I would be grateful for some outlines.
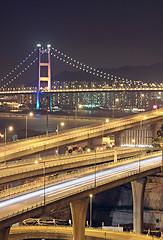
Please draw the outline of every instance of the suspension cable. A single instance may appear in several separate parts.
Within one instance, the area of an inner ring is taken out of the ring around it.
[[[38,49],[35,49],[23,60],[13,69],[5,76],[0,80],[2,82],[12,75],[13,73],[25,63],[36,51]]]
[[[119,80],[123,80],[130,81],[126,78],[122,78],[105,72],[82,63],[82,62],[75,59],[69,56],[68,56],[59,50],[53,47],[51,49],[56,52],[51,52],[51,55],[58,59],[59,60],[77,69],[81,70],[85,72],[96,76],[102,78],[106,80],[115,80],[115,81]]]

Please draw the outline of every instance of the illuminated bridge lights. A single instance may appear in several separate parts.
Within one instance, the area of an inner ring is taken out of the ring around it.
[[[52,93],[73,92],[117,92],[132,91],[130,92],[137,91],[159,91],[159,92],[163,91],[163,88],[75,88],[71,89],[65,88],[67,89],[51,89],[53,90],[45,89],[41,89],[40,92],[45,93]],[[13,88],[14,89],[4,89],[0,91],[0,94],[23,94],[27,93],[28,94],[32,93],[36,93],[37,89],[36,88],[32,88],[34,89],[28,87],[26,90],[25,88],[19,89],[21,88],[17,89]]]

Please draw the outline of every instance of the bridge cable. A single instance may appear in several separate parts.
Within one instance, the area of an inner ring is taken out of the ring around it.
[[[35,53],[37,49],[34,49],[29,55],[18,64],[15,68],[10,71],[9,72],[9,73],[0,80],[0,82],[4,82],[7,78],[11,77],[12,74],[16,72],[15,71],[19,68],[25,63],[26,63],[27,60]]]
[[[20,72],[9,81],[6,83],[1,87],[0,86],[0,90],[1,90],[6,87],[8,86],[5,86],[10,84],[19,77],[33,65],[38,59],[38,57],[37,57],[29,64]],[[23,61],[23,62],[18,65],[17,68],[21,66],[19,65],[23,66],[21,65],[26,62],[29,58],[31,56],[33,56],[31,55],[38,49],[34,49],[36,50],[32,52],[32,54],[31,54],[24,60]],[[45,53],[40,54],[42,55]]]
[[[58,59],[59,60],[75,68],[83,71],[87,73],[92,74],[96,76],[104,79],[105,80],[109,80],[114,81],[112,80],[118,81],[122,80],[123,81],[128,81],[132,82],[132,80],[128,80],[127,78],[123,78],[116,76],[112,74],[107,73],[103,71],[100,71],[100,70],[84,64],[82,62],[72,58],[73,57],[68,56],[59,50],[53,47],[51,48],[54,52],[55,50],[55,53],[51,52],[51,55]]]

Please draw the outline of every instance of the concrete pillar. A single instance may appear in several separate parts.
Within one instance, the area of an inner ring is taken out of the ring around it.
[[[83,198],[85,199],[80,199],[70,203],[72,217],[73,225],[73,240],[84,240],[85,238],[85,226],[87,210],[88,206],[89,198]]]
[[[9,233],[10,229],[10,227],[7,227],[0,230],[0,239],[3,240],[7,240],[8,238]]]
[[[142,179],[136,180],[132,182],[131,182],[133,198],[133,230],[134,232],[139,234],[142,233],[143,227],[143,218],[144,200],[144,195],[146,182],[146,178],[144,178]]]

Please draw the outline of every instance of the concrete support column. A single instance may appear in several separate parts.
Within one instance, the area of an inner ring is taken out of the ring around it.
[[[85,226],[87,210],[88,206],[89,198],[85,198],[83,199],[77,200],[73,202],[70,203],[72,217],[73,225],[73,240],[84,240],[85,238]]]
[[[144,199],[144,195],[146,182],[146,178],[144,178],[142,179],[136,180],[132,182],[131,182],[133,198],[133,230],[134,232],[139,234],[142,233],[143,227],[143,217]]]
[[[10,227],[7,227],[0,230],[0,239],[3,240],[8,240],[9,230],[10,232]]]

